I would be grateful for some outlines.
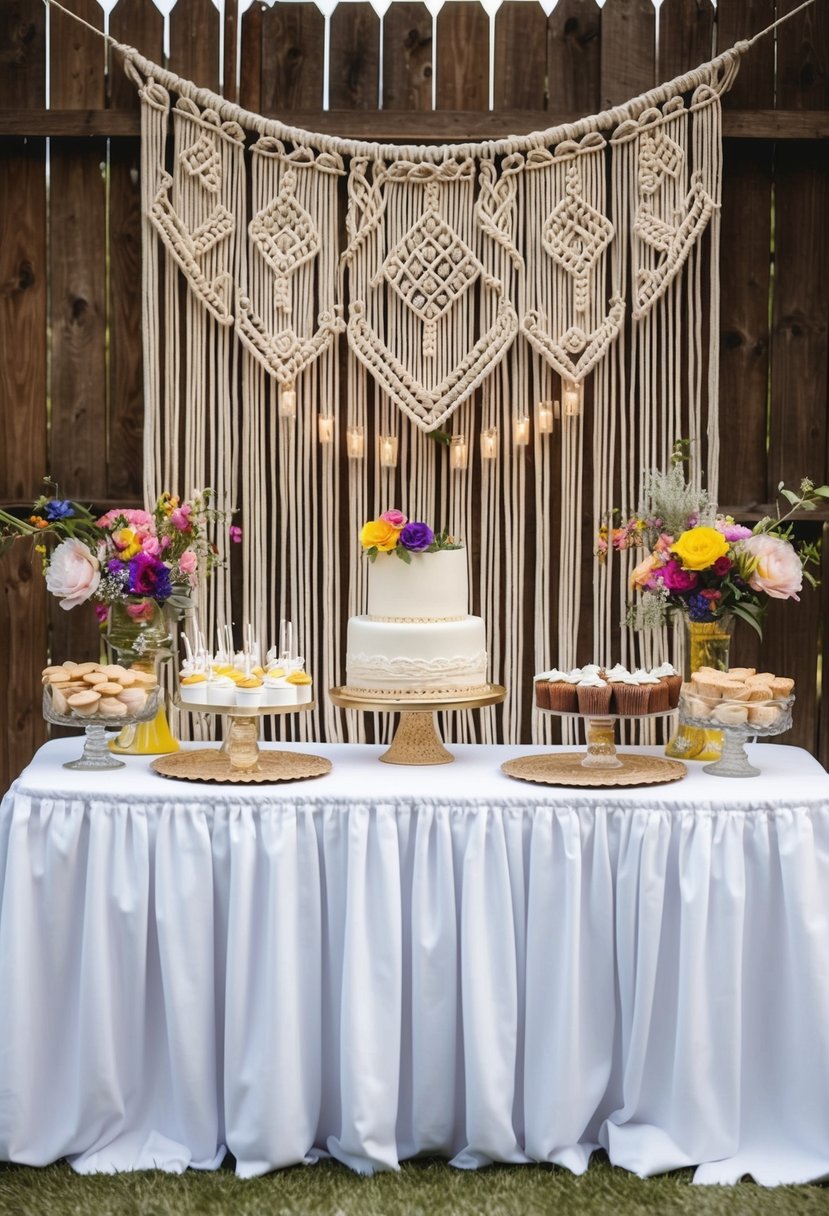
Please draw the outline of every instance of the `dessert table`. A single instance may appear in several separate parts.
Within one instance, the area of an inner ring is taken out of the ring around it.
[[[147,757],[129,757],[118,773],[77,773],[61,767],[80,747],[76,738],[48,742],[4,797],[0,817],[0,1159],[40,1166],[65,1156],[78,1171],[215,1168],[229,1148],[243,1177],[330,1154],[358,1171],[388,1169],[415,1154],[443,1155],[464,1168],[493,1162],[553,1162],[581,1172],[597,1145],[616,1163],[643,1176],[692,1164],[697,1182],[732,1182],[749,1173],[762,1185],[812,1180],[829,1174],[829,776],[804,750],[781,746],[748,746],[761,778],[728,781],[693,767],[680,783],[632,788],[570,789],[512,781],[498,770],[504,759],[551,748],[454,745],[455,764],[412,770],[377,763],[380,746],[295,745],[333,760],[331,775],[313,781],[253,787],[171,781],[152,773]]]

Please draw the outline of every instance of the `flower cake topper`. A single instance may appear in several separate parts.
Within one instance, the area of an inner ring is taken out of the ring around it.
[[[360,541],[370,560],[374,561],[380,553],[394,554],[407,564],[411,563],[413,553],[428,553],[459,549],[464,546],[445,531],[436,533],[429,524],[419,521],[410,521],[404,513],[396,509],[389,509],[381,514],[377,519],[366,522],[361,530]]]
[[[695,622],[711,622],[731,613],[749,622],[761,637],[763,620],[769,598],[798,600],[804,579],[816,584],[807,567],[819,560],[815,545],[793,545],[791,518],[796,511],[809,511],[829,499],[829,486],[817,486],[804,478],[797,493],[779,485],[777,492],[791,504],[787,514],[760,520],[752,529],[736,523],[732,517],[719,513],[706,492],[698,490],[686,481],[681,467],[686,457],[687,441],[678,441],[673,450],[670,472],[651,471],[645,479],[645,500],[638,514],[616,527],[605,525],[599,531],[597,557],[605,561],[609,548],[618,551],[641,548],[649,550],[630,575],[630,585],[639,595],[628,614],[628,623],[637,629],[662,626],[670,609],[680,610]]]

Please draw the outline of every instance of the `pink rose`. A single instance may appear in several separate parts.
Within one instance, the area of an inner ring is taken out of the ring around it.
[[[406,516],[400,511],[396,509],[390,509],[380,515],[380,519],[388,523],[393,527],[397,529],[401,529],[407,524],[408,520]]]
[[[52,555],[45,577],[48,590],[59,599],[61,608],[68,610],[88,600],[97,589],[100,581],[100,563],[84,543],[76,539],[67,539],[57,546]]]
[[[691,590],[697,586],[699,576],[693,571],[683,569],[679,562],[671,559],[664,567],[662,576],[665,585],[670,592],[680,593]]]
[[[190,504],[185,503],[184,505],[175,508],[170,515],[170,521],[173,527],[182,532],[189,530],[191,526],[190,518],[191,508]]]
[[[760,533],[740,542],[740,559],[749,558],[740,563],[750,588],[774,598],[783,599],[792,598],[799,600],[798,592],[802,589],[802,566],[797,554],[789,542],[779,537],[768,534]]]
[[[196,552],[192,549],[186,549],[179,558],[178,562],[180,570],[187,575],[192,586],[196,586],[197,582],[198,560]]]
[[[142,552],[148,556],[159,557],[161,550],[161,544],[157,536],[152,535],[147,537],[143,540],[142,547]]]

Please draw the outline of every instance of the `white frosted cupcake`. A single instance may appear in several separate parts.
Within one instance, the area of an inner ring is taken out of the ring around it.
[[[179,692],[180,700],[185,703],[191,703],[202,704],[206,702],[207,679],[206,673],[198,672],[179,677]]]
[[[249,676],[237,681],[235,688],[235,702],[237,706],[244,708],[255,708],[261,706],[264,700],[264,686],[262,681],[259,677]]]
[[[263,680],[264,694],[264,705],[276,707],[297,704],[297,691],[293,685],[289,684],[285,675],[280,668],[266,674]]]
[[[236,684],[229,676],[211,673],[206,685],[206,699],[208,704],[222,706],[233,706],[236,702]]]
[[[312,699],[312,678],[305,671],[295,671],[286,676],[286,683],[293,688],[295,695],[297,704],[308,704]]]

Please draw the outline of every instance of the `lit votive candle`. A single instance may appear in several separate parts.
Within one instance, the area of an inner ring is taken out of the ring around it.
[[[537,412],[537,426],[539,434],[551,434],[553,431],[554,415],[554,401],[545,400],[538,403]]]
[[[329,444],[333,441],[334,431],[334,418],[330,415],[319,414],[318,419],[318,426],[319,442],[322,444]]]
[[[570,382],[565,382],[562,397],[565,416],[573,417],[581,415],[583,390],[580,383]]]
[[[515,419],[513,423],[513,441],[516,446],[524,446],[528,445],[530,436],[530,421],[528,416],[523,416]]]
[[[280,416],[288,418],[296,418],[296,392],[292,382],[287,384],[280,384],[278,398],[278,411]]]
[[[481,447],[481,459],[496,459],[498,450],[498,432],[496,427],[491,427],[482,431],[480,439]]]
[[[451,435],[450,446],[450,468],[454,470],[463,470],[467,469],[468,463],[468,446],[466,438],[463,434]]]
[[[364,456],[364,431],[362,426],[356,425],[347,428],[346,436],[347,454],[350,459],[362,459]]]
[[[397,436],[389,435],[381,435],[379,438],[379,457],[381,466],[391,468],[396,467],[398,455],[398,440]]]

